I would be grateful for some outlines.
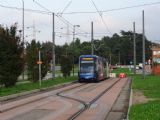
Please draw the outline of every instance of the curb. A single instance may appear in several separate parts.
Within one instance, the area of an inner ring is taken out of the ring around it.
[[[74,81],[72,82],[64,83],[53,86],[48,87],[44,88],[36,89],[29,91],[27,91],[19,93],[6,96],[2,97],[0,97],[0,102],[6,101],[11,99],[15,99],[19,97],[31,94],[36,93],[43,91],[46,91],[58,89],[62,87],[64,87],[75,83],[78,81]]]
[[[130,108],[132,105],[133,93],[132,85],[132,81],[131,82],[131,87],[129,100],[129,106],[127,114],[127,120],[129,120],[129,116]],[[134,79],[130,79],[132,80],[133,80]]]

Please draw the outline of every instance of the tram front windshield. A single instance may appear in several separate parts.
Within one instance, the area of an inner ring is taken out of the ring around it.
[[[93,61],[91,62],[81,62],[80,68],[80,72],[83,73],[93,73],[94,71],[94,62]]]

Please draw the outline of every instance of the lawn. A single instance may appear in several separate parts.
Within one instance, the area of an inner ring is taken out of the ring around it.
[[[142,91],[146,97],[151,98],[159,98],[160,100],[160,76],[148,75],[147,75],[144,80],[142,77],[142,75],[137,75],[132,77],[134,78],[132,86],[133,89],[137,89]]]
[[[17,84],[16,86],[8,88],[1,87],[0,90],[0,97],[9,95],[23,92],[32,90],[36,89],[45,88],[57,85],[58,84],[66,83],[69,82],[77,80],[77,76],[71,76],[73,77],[69,77],[65,79],[66,78],[61,77],[55,78],[53,81],[52,79],[48,80],[42,81],[42,85],[40,88],[39,83],[31,83]]]
[[[123,72],[127,74],[127,76],[132,78],[133,79],[132,83],[132,87],[133,91],[136,90],[141,91],[147,98],[151,98],[153,100],[146,103],[139,104],[133,105],[131,106],[129,116],[129,120],[160,120],[160,76],[148,75],[147,74],[143,80],[143,76],[140,74],[135,75],[128,70],[130,69],[125,68],[123,69],[116,69],[112,71],[118,74],[118,73]]]
[[[131,107],[129,115],[129,120],[160,120],[160,101],[150,101],[150,102],[142,104],[135,105]]]
[[[119,72],[120,73],[124,73],[128,76],[132,76],[130,75],[133,74],[128,68],[116,68],[118,69],[113,69],[112,73],[116,73],[118,77]]]

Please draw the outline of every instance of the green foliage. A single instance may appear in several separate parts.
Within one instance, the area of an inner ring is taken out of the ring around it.
[[[39,89],[40,87],[39,88],[39,83],[24,83],[22,84],[17,84],[13,87],[7,88],[3,88],[3,86],[0,90],[0,98],[1,96],[5,96],[9,95],[23,92],[32,90]],[[42,81],[42,85],[41,88],[44,88],[50,87],[55,85],[74,81],[77,79],[75,76],[73,76],[71,77],[66,78],[66,79],[61,77],[57,78],[53,79],[55,80],[50,79],[52,80],[48,80]]]
[[[131,31],[125,32],[127,31],[122,31],[121,30],[120,35],[115,33],[113,36],[109,37],[110,36],[105,36],[101,39],[94,40],[94,54],[106,58],[110,59],[109,58],[111,55],[111,60],[112,64],[116,64],[119,63],[119,54],[120,56],[120,64],[125,65],[129,65],[131,60],[132,62],[133,60],[133,34]],[[56,46],[55,50],[56,56],[56,64],[59,64],[61,56],[66,55],[73,55],[74,53],[75,58],[74,63],[77,64],[78,64],[78,59],[80,55],[89,54],[91,54],[91,42],[86,42],[86,41],[81,43],[80,39],[77,38],[74,43],[72,42],[69,44],[66,43],[62,46]],[[136,33],[136,49],[137,55],[136,53],[137,64],[142,62],[142,34]],[[145,46],[146,54],[145,52],[146,58],[146,60],[150,59],[151,55],[151,50],[150,46],[153,44],[151,42],[147,40],[147,37],[145,43],[146,44]],[[73,51],[73,47],[74,45],[74,49]],[[50,52],[52,51],[51,49]]]
[[[37,82],[38,80],[38,66],[36,62],[38,61],[38,48],[39,50],[38,46],[38,42],[37,44],[35,40],[32,40],[31,44],[28,44],[27,47],[27,53],[26,57],[28,72],[28,79],[33,82]]]
[[[132,83],[132,89],[139,90],[144,93],[144,94],[147,98],[151,98],[155,101],[150,101],[146,103],[142,104],[135,105],[131,106],[130,112],[129,115],[129,119],[132,120],[159,120],[160,118],[160,114],[159,116],[160,110],[160,100],[159,102],[160,96],[160,89],[159,84],[160,86],[160,81],[159,76],[150,75],[146,75],[144,79],[143,78],[141,74],[137,75],[132,75],[133,80]]]
[[[130,68],[116,68],[118,69],[114,69],[112,72],[112,73],[116,73],[117,76],[117,78],[120,73],[125,73],[127,77],[131,76],[131,74],[134,74],[128,69]]]
[[[0,26],[0,83],[5,85],[5,87],[8,87],[16,85],[17,79],[22,72],[23,70],[24,64],[22,56],[23,54],[23,43],[21,41],[19,36],[17,36],[16,30],[17,32],[17,28],[16,24],[8,28],[2,28],[4,27]]]
[[[145,96],[149,97],[150,98],[160,98],[160,86],[159,88],[160,82],[160,76],[148,75],[147,75],[144,80],[142,77],[142,75],[137,75],[132,77],[134,78],[132,86],[134,90],[135,89],[142,90]]]
[[[65,77],[70,76],[70,72],[72,69],[73,57],[64,55],[65,56],[61,56],[61,72],[62,72],[64,77],[67,78]]]
[[[37,44],[35,40],[32,40],[31,44],[28,44],[27,47],[27,59],[28,75],[28,79],[33,82],[37,82],[39,78],[39,69],[38,69],[39,67],[37,63],[38,59],[39,61],[38,55],[39,57],[38,52],[40,49],[41,53],[41,62],[42,60],[41,69],[41,74],[42,78],[45,77],[46,74],[49,69],[50,65],[49,67],[50,60],[51,62],[50,53],[47,52],[50,51],[46,48],[49,48],[46,46],[48,46],[47,44],[49,43],[44,43],[41,45],[38,41]]]
[[[156,101],[150,101],[146,103],[142,104],[135,105],[131,106],[130,112],[129,115],[129,120],[159,120],[160,118],[160,114],[159,116],[160,110],[160,92],[160,86],[159,88],[160,82],[160,76],[150,75],[146,75],[144,79],[143,78],[142,74],[139,74],[135,75],[130,73],[132,72],[129,72],[129,69],[125,68],[121,69],[116,69],[112,72],[114,72],[118,73],[123,72],[127,74],[127,76],[132,77],[133,81],[132,82],[132,89],[137,90],[139,90],[144,93],[144,95],[148,98],[152,98],[153,100],[155,99]]]
[[[52,58],[52,53],[49,51],[52,50],[52,46],[49,45],[53,45],[49,43],[51,42],[45,42],[47,43],[43,43],[41,46],[41,58],[42,62],[43,62],[41,66],[42,70],[41,69],[42,73],[42,78],[46,76],[48,70],[49,72],[50,69],[50,65]]]
[[[129,115],[129,120],[160,120],[160,114],[159,116],[160,110],[160,101],[151,101],[153,102],[149,102],[144,104],[135,105],[131,107]]]

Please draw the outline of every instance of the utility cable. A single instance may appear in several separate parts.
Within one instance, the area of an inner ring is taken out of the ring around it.
[[[61,13],[56,13],[59,14],[62,16],[62,14],[65,12],[63,11],[67,11],[66,10],[70,5],[72,2],[72,0],[69,1],[69,2],[62,11]]]
[[[133,6],[129,6],[125,7],[117,8],[106,10],[99,11],[100,13],[104,13],[116,11],[128,9],[141,7],[145,6],[149,6],[156,5],[160,4],[160,2],[156,2],[154,3],[142,4]],[[94,14],[98,12],[96,11],[86,11],[82,12],[65,12],[67,13],[64,12],[63,14],[92,14],[93,13]],[[25,9],[25,11],[38,13],[43,14],[49,14],[49,15],[53,13],[39,10],[28,9]],[[0,7],[12,9],[15,9],[20,11],[23,9],[21,8],[11,6],[7,6],[0,4]]]
[[[90,0],[96,9],[98,14],[99,14],[100,17],[102,21],[105,26],[107,31],[112,35],[112,34],[108,26],[104,20],[102,14],[103,13],[99,11],[98,8],[93,0]]]
[[[54,13],[48,9],[35,0],[32,1],[34,2],[39,6],[45,10],[51,13]]]
[[[61,16],[57,15],[56,13],[55,16],[56,16],[64,23],[70,25],[68,26],[72,26],[73,29],[74,25],[72,24],[67,20]],[[33,1],[42,8],[51,13],[54,13],[42,5],[38,2],[34,0]],[[78,30],[83,31],[81,29]]]
[[[99,11],[100,13],[104,13],[116,11],[128,9],[141,7],[145,6],[149,6],[156,5],[160,4],[160,2],[156,2],[152,3],[149,3],[137,5],[124,7],[111,9]],[[93,14],[98,12],[96,11],[85,11],[83,12],[67,12],[62,14]]]
[[[39,10],[27,9],[23,9],[28,12],[33,12],[31,13],[35,12],[34,13],[44,14],[51,15],[53,13],[44,11]],[[22,11],[22,8],[15,7],[11,6],[7,6],[0,4],[0,7],[5,8],[12,9],[20,11]]]

